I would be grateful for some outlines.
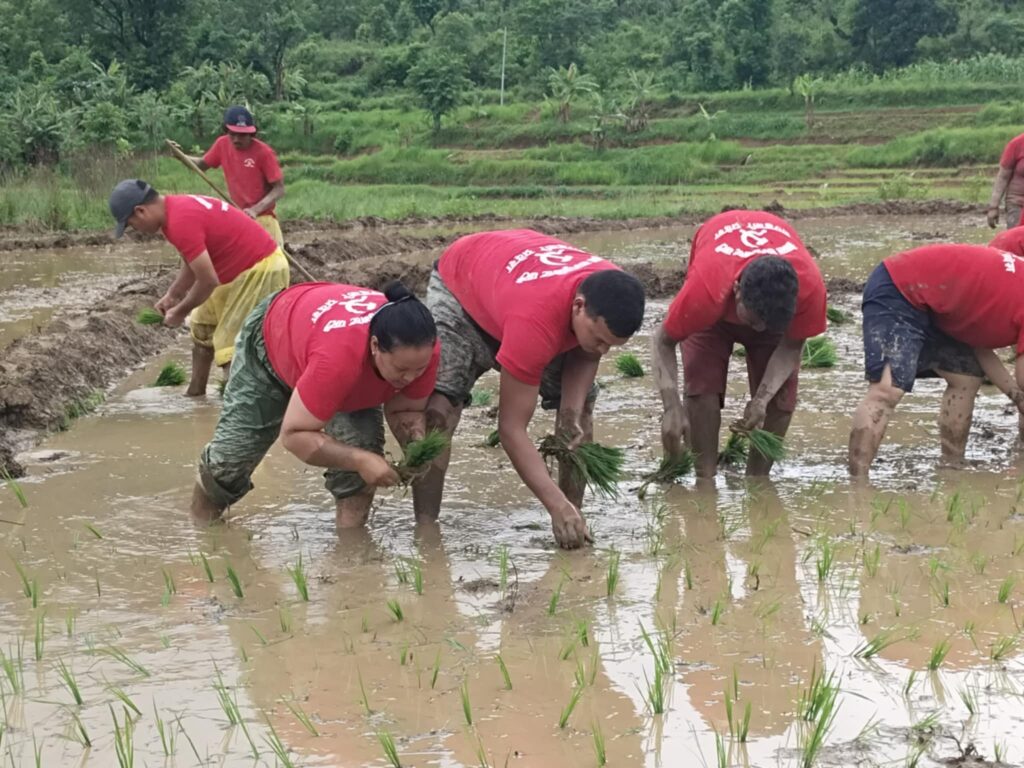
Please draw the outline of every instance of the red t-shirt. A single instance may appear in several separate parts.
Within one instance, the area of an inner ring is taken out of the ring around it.
[[[329,283],[304,283],[284,290],[273,300],[265,316],[263,331],[269,361],[280,379],[289,387],[298,392],[307,409],[319,419],[326,422],[337,412],[352,412],[381,405],[400,393],[412,399],[421,399],[431,394],[434,388],[441,347],[436,343],[427,371],[401,391],[377,375],[370,353],[370,322],[373,316],[388,301],[382,293],[357,286]]]
[[[997,235],[989,244],[989,247],[1009,252],[1015,255],[1024,257],[1024,225],[1005,230]]]
[[[282,180],[283,174],[276,155],[270,146],[255,138],[250,147],[244,151],[236,149],[228,135],[221,135],[203,156],[204,163],[211,168],[223,168],[230,197],[238,207],[244,209],[253,206],[265,197],[274,183]],[[275,207],[273,205],[260,215],[274,215]]]
[[[438,268],[442,280],[469,316],[487,333],[500,342],[497,362],[519,381],[539,386],[544,368],[558,355],[579,345],[571,329],[571,307],[580,284],[593,272],[619,268],[609,262],[552,237],[529,229],[484,232],[460,238],[443,253]]]
[[[1006,191],[1006,200],[1014,205],[1021,206],[1024,202],[1024,133],[1008,141],[1000,158],[1000,167],[1013,171]]]
[[[914,307],[929,312],[938,327],[951,337],[972,346],[991,349],[1016,345],[1017,355],[1024,354],[1024,260],[1008,252],[984,246],[956,244],[942,244],[920,247],[894,255],[883,261],[896,287]]]
[[[166,212],[166,220],[162,231],[166,238],[179,252],[186,262],[191,262],[204,252],[208,253],[221,284],[226,284],[276,250],[278,245],[262,226],[238,209],[219,199],[195,195],[165,195],[164,199]]]
[[[758,211],[733,210],[719,214],[705,221],[693,238],[685,283],[669,308],[663,327],[670,338],[679,341],[720,321],[739,323],[733,286],[742,272],[757,256],[772,255],[782,257],[792,264],[797,274],[799,287],[795,314],[785,334],[793,340],[803,340],[822,333],[826,330],[826,291],[818,266],[790,224],[775,215]]]

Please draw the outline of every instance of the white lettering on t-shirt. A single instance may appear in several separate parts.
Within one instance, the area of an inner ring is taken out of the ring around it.
[[[219,203],[221,211],[227,211],[229,207],[226,201],[218,201],[207,197],[196,195],[188,195],[188,197],[195,201],[208,210],[212,210],[215,204]]]
[[[380,306],[380,302],[374,296],[373,292],[367,291],[350,291],[345,293],[338,299],[329,299],[314,311],[311,317],[311,322],[315,325],[324,314],[335,307],[341,307],[348,314],[355,317],[345,319],[333,319],[327,322],[322,329],[324,333],[339,329],[365,324],[371,321],[374,311]]]
[[[531,257],[535,256],[539,266],[555,268],[546,270],[535,268],[525,271],[516,278],[515,283],[521,284],[541,279],[568,274],[589,265],[599,262],[600,258],[564,243],[555,243],[542,246],[537,249],[527,249],[517,254],[508,261],[505,268],[507,273],[511,274]]]
[[[592,256],[574,264],[570,264],[557,269],[548,270],[541,272],[525,272],[516,279],[516,284],[521,284],[541,279],[566,275],[601,261],[601,257]]]
[[[1001,252],[1005,271],[1009,273],[1016,273],[1016,263],[1019,257],[1016,256],[1008,252],[1003,251]]]
[[[715,247],[715,253],[746,259],[761,255],[785,256],[797,250],[797,246],[792,240],[792,234],[787,230],[769,222],[747,224],[734,223],[721,228],[715,233],[714,240],[718,241],[727,235],[739,232],[739,242],[742,247],[734,247],[726,243],[721,243]],[[787,241],[775,247],[768,247],[770,240],[766,235],[770,231],[782,235]]]

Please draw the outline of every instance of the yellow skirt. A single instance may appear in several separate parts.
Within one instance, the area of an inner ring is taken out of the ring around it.
[[[262,299],[289,286],[289,263],[280,247],[276,251],[234,279],[231,283],[218,286],[204,303],[192,311],[190,318],[190,329],[192,337],[196,344],[213,348],[215,365],[222,366],[231,363],[236,338],[246,318]]]
[[[278,246],[283,248],[284,243],[283,239],[283,235],[279,221],[274,215],[261,215],[255,219],[275,240]]]

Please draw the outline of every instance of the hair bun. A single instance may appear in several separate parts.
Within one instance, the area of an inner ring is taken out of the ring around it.
[[[389,302],[396,302],[405,299],[416,299],[415,295],[399,280],[395,280],[386,285],[383,292]]]

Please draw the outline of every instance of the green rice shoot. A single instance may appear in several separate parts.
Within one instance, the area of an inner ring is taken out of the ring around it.
[[[735,466],[744,463],[747,459],[749,447],[749,442],[747,437],[739,433],[730,433],[729,437],[725,446],[719,454],[718,462],[720,466]]]
[[[28,503],[27,498],[21,486],[8,471],[6,466],[0,466],[0,477],[15,496],[18,501],[21,508],[28,508]]]
[[[847,313],[835,307],[829,306],[826,311],[827,320],[830,324],[837,325],[841,325],[847,323],[850,319]]]
[[[417,476],[433,461],[444,452],[450,442],[449,438],[444,432],[437,430],[431,430],[422,439],[410,441],[405,447],[403,459],[396,466],[396,470],[404,482],[408,483]]]
[[[618,493],[618,484],[623,476],[624,452],[618,448],[605,446],[594,442],[583,443],[571,451],[568,447],[568,441],[562,436],[549,435],[542,440],[539,449],[542,456],[566,463],[575,481],[583,484],[596,493],[608,497],[615,497]]]
[[[183,385],[187,380],[187,373],[181,364],[176,362],[170,362],[162,368],[154,384],[157,387],[170,387]]]
[[[802,367],[810,369],[830,368],[835,366],[838,360],[836,345],[826,335],[821,335],[809,339],[805,342],[802,355]]]
[[[159,312],[152,308],[142,308],[136,317],[136,321],[142,325],[156,325],[162,323],[164,318]]]
[[[491,448],[498,447],[501,443],[499,431],[495,429],[488,434],[489,435],[485,438],[484,445]]]
[[[615,359],[615,365],[620,374],[627,378],[637,378],[644,376],[644,369],[638,357],[631,353],[622,353]]]
[[[785,450],[783,439],[776,434],[763,429],[754,429],[749,433],[748,437],[750,448],[756,451],[765,458],[773,462],[777,462],[783,460],[785,456]]]
[[[645,498],[648,487],[652,484],[669,484],[693,471],[695,463],[694,454],[689,449],[684,449],[677,455],[663,457],[657,470],[644,476],[643,481],[637,491],[637,495],[641,499]]]

